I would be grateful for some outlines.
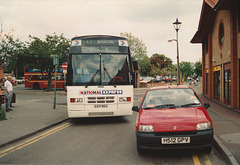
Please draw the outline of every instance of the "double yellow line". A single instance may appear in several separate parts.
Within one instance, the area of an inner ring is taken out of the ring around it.
[[[71,125],[73,124],[69,123],[65,123],[46,132],[34,137],[23,142],[14,146],[8,148],[0,152],[0,158],[1,158],[15,151],[23,148],[40,140],[44,138],[61,130],[70,126]]]
[[[212,164],[207,154],[203,154],[204,162],[205,165],[212,165]],[[193,154],[195,155],[192,155],[194,163],[194,165],[201,165],[201,164],[197,155]]]

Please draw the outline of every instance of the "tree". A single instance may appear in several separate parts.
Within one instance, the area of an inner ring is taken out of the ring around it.
[[[70,41],[63,36],[63,33],[59,36],[57,36],[54,32],[54,35],[46,35],[46,37],[45,41],[42,40],[37,37],[35,37],[29,36],[31,42],[27,43],[29,44],[28,49],[28,56],[26,59],[27,63],[28,63],[27,67],[35,68],[48,73],[47,78],[48,76],[48,89],[52,89],[52,78],[51,78],[54,72],[53,60],[51,56],[52,55],[58,55],[58,56],[61,61],[61,58],[62,54],[66,53],[69,47]],[[60,64],[62,63],[60,60]]]
[[[150,63],[149,67],[150,73],[151,76],[164,75],[170,75],[170,70],[172,70],[172,76],[174,71],[175,66],[172,63],[172,60],[164,55],[163,54],[159,54],[155,53],[155,55],[154,53],[150,59]],[[170,64],[172,64],[172,65],[170,69]]]
[[[16,76],[17,76],[17,69],[20,64],[21,61],[20,54],[22,54],[25,49],[25,45],[24,42],[20,41],[20,39],[19,38],[15,39],[14,34],[14,30],[12,30],[7,33],[3,34],[0,39],[0,65],[4,64],[3,65],[5,72],[15,72]],[[16,65],[19,64],[18,66]]]
[[[185,79],[189,76],[192,76],[194,72],[194,68],[193,63],[189,62],[182,61],[180,64],[180,71],[183,76],[184,80]]]
[[[148,71],[148,66],[150,62],[149,57],[147,55],[147,48],[144,43],[140,39],[136,37],[131,33],[123,32],[125,33],[121,33],[120,35],[127,38],[128,40],[129,45],[132,58],[132,59],[137,61],[141,71],[142,76],[143,75],[147,75]]]
[[[194,68],[194,72],[196,76],[197,77],[202,76],[202,61],[197,61],[196,63],[195,61]]]

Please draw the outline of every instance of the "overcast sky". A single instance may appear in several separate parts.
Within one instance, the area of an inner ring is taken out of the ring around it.
[[[176,38],[176,33],[172,23],[178,18],[182,25],[179,31],[179,57],[180,61],[186,61],[195,62],[201,59],[201,44],[191,44],[190,41],[197,30],[202,6],[203,0],[0,0],[0,20],[4,26],[3,30],[6,32],[11,28],[15,28],[15,35],[22,38],[23,41],[28,40],[28,35],[35,36],[45,40],[45,34],[53,35],[54,31],[58,35],[63,33],[65,37],[71,39],[71,37],[92,34],[98,34],[115,35],[119,36],[121,32],[126,32],[131,33],[143,41],[147,48],[148,56],[150,57],[155,53],[163,54],[173,60],[173,63],[176,63],[176,42],[169,43],[168,40]]]

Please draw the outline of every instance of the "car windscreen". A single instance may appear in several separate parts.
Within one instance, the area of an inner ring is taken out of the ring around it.
[[[191,107],[202,106],[201,102],[200,101],[192,89],[186,88],[169,88],[167,89],[163,89],[149,90],[146,94],[144,98],[143,103],[141,109],[150,109],[159,108],[159,109],[163,108],[167,108],[186,107]]]

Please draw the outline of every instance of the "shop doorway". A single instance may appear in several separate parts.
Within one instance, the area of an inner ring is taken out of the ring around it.
[[[208,84],[209,86],[208,81],[208,72],[206,75],[206,87],[205,85],[206,89],[206,94],[208,94]]]
[[[220,71],[215,71],[214,74],[214,98],[219,101],[220,101]]]
[[[231,104],[231,65],[232,64],[228,63],[224,65],[224,104],[228,104],[227,105]]]

